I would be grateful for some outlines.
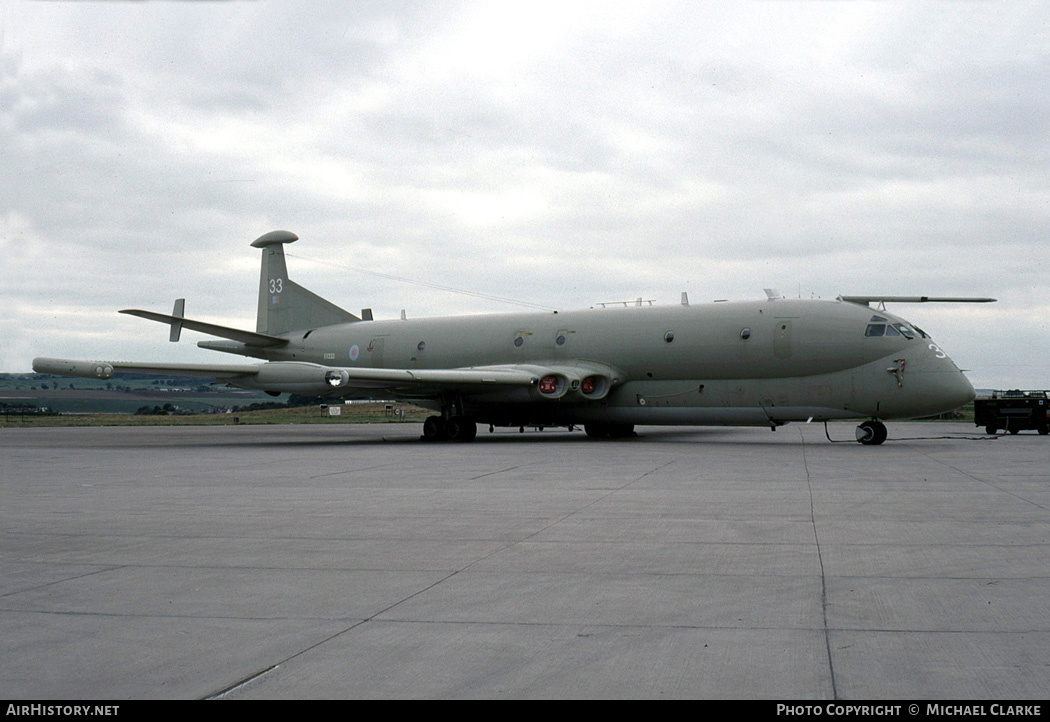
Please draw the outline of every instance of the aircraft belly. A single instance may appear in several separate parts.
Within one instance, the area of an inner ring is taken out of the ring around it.
[[[791,421],[862,417],[864,413],[849,409],[851,376],[843,374],[768,380],[640,381],[626,383],[611,391],[605,399],[592,402],[571,400],[534,401],[516,389],[469,397],[468,402],[472,413],[482,422],[515,424],[524,423],[573,423],[608,422],[661,425],[687,424],[706,425],[764,425]]]
[[[748,407],[695,408],[691,409],[676,408],[611,409],[604,420],[620,423],[647,425],[703,425],[758,426],[778,425],[792,421],[823,420],[850,418],[863,418],[864,415],[833,408],[810,406],[785,406],[768,409]]]
[[[812,377],[793,377],[773,379],[745,379],[707,380],[696,382],[635,382],[626,384],[611,398],[613,405],[665,409],[760,409],[764,417],[777,417],[787,413],[776,410],[788,408],[812,408],[833,409],[840,413],[849,407],[849,375],[839,373]],[[810,418],[808,413],[801,418]]]

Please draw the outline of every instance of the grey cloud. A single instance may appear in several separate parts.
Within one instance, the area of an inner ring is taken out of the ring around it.
[[[118,355],[156,357],[195,352],[155,343],[156,328],[127,339],[128,319],[105,316],[121,304],[167,308],[175,294],[189,296],[191,313],[252,320],[255,274],[251,239],[273,228],[290,228],[303,238],[292,251],[337,265],[296,264],[317,291],[351,307],[371,305],[380,313],[505,310],[494,305],[339,269],[342,264],[561,307],[650,293],[672,303],[684,289],[696,300],[757,295],[765,285],[805,295],[876,291],[1000,295],[1013,305],[1046,291],[1039,272],[1050,260],[1042,238],[1050,195],[1046,179],[1050,31],[1038,22],[1042,6],[882,5],[769,3],[721,7],[690,4],[538,7],[550,20],[521,30],[527,40],[508,61],[474,20],[491,5],[369,2],[340,5],[261,3],[107,5],[23,4],[5,27],[0,65],[0,181],[9,192],[0,201],[0,240],[19,280],[0,300],[9,309],[16,298],[25,329],[50,308],[81,307],[88,326]],[[0,358],[12,370],[25,370],[29,352],[76,356],[87,352],[48,333],[5,330],[19,354]],[[981,340],[960,332],[958,354],[988,366],[1004,332],[989,323]],[[1030,334],[1032,349],[1048,348],[1050,331],[1001,303],[1016,332]],[[915,322],[951,330],[959,319],[921,308]],[[482,44],[459,58],[456,42]]]

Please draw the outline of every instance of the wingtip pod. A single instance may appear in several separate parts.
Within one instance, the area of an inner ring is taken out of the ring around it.
[[[38,357],[33,360],[33,368],[34,372],[66,376],[70,376],[105,380],[111,378],[114,372],[113,366],[107,362],[95,361],[83,361]]]

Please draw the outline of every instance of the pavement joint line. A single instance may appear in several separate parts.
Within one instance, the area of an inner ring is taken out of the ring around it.
[[[17,430],[0,433],[0,466],[17,470],[1,479],[3,565],[14,562],[0,587],[0,642],[21,665],[0,686],[27,695],[147,697],[162,692],[198,700],[222,687],[225,699],[363,696],[713,697],[766,693],[799,698],[1046,696],[1050,643],[1047,603],[1050,492],[1040,471],[1050,460],[1050,443],[1033,435],[1005,436],[992,445],[964,443],[965,424],[899,423],[898,446],[881,451],[855,444],[852,423],[828,424],[843,443],[822,442],[819,425],[794,425],[802,437],[760,429],[643,429],[644,443],[595,445],[555,433],[480,439],[476,447],[421,447],[414,430],[369,426],[347,429],[322,426],[239,429],[205,434],[179,430]]]
[[[920,452],[929,459],[969,478],[982,484],[989,486],[995,490],[1013,497],[1021,501],[1047,511],[1047,507],[1010,490],[1005,489],[986,479],[981,478],[958,468],[946,462],[936,458],[925,452]]]
[[[468,564],[438,580],[410,594],[363,620],[331,636],[297,652],[289,657],[221,690],[204,699],[216,699],[245,686],[276,668],[356,628],[372,621],[400,605],[440,585],[488,558],[530,539],[617,492],[675,462],[671,461],[650,470],[636,479],[608,492],[576,509],[523,538],[512,542],[472,561]]]
[[[805,473],[810,506],[811,523],[820,571],[821,587],[821,601],[823,625],[823,632],[833,700],[839,700],[837,689],[835,671],[831,645],[830,634],[828,630],[828,614],[827,581],[815,513],[815,504],[812,485],[812,479],[809,469],[805,439],[799,427],[799,432],[803,469]]]
[[[0,594],[0,598],[6,597],[17,594],[21,594],[46,588],[57,584],[61,584],[99,574],[126,568],[129,565],[107,565],[102,568],[92,570],[61,579],[53,580],[36,586],[19,589]]]

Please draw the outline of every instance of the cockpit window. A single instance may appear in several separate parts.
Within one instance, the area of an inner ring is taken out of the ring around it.
[[[897,323],[889,327],[897,330],[902,335],[909,339],[913,339],[916,335],[914,331],[911,327],[906,324],[901,323]]]
[[[902,336],[910,340],[920,335],[924,338],[928,338],[926,334],[906,323],[891,323],[887,320],[877,316],[873,316],[871,321],[867,326],[865,332],[865,337],[898,337]],[[882,321],[880,324],[876,320]]]
[[[888,321],[887,319],[877,315],[873,315],[869,322],[870,323],[887,323]]]

